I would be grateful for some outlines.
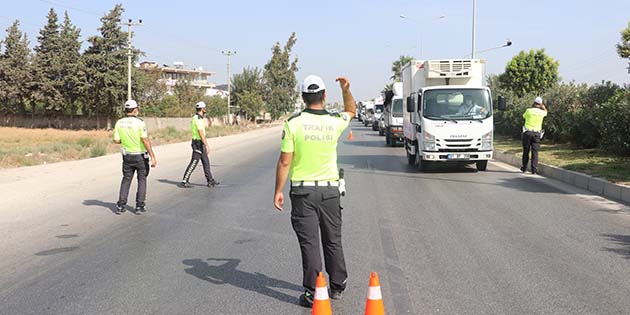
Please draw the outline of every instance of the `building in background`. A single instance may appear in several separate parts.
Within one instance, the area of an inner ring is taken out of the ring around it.
[[[165,64],[160,67],[157,62],[145,61],[139,64],[139,69],[147,71],[160,71],[160,81],[164,82],[167,88],[167,93],[172,94],[177,83],[183,81],[188,81],[193,86],[204,90],[205,95],[211,96],[218,95],[222,97],[227,97],[227,91],[223,91],[215,88],[215,84],[211,82],[210,77],[216,75],[216,72],[206,71],[201,67],[186,70],[183,62],[175,62],[170,66]]]

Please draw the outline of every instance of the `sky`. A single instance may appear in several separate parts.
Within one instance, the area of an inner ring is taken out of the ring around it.
[[[352,92],[357,100],[370,99],[378,96],[384,85],[390,82],[391,63],[402,54],[424,59],[440,59],[461,58],[471,53],[472,39],[472,0],[392,0],[386,1],[364,0],[328,0],[294,1],[287,0],[175,1],[147,0],[130,1],[28,0],[15,1],[3,0],[0,16],[0,30],[4,30],[17,18],[34,46],[39,31],[45,23],[48,10],[53,7],[60,16],[67,10],[73,23],[81,29],[82,40],[97,34],[101,16],[120,2],[125,9],[123,19],[143,19],[143,25],[134,29],[134,46],[146,53],[143,59],[165,64],[181,61],[189,68],[201,66],[206,70],[217,72],[211,81],[218,84],[225,83],[227,76],[227,58],[221,54],[221,50],[234,50],[238,53],[232,57],[232,72],[237,73],[247,66],[262,68],[271,56],[271,47],[277,42],[284,44],[292,32],[296,32],[298,39],[292,55],[298,58],[298,83],[309,74],[320,75],[326,83],[329,102],[341,101],[341,94],[334,80],[338,76],[349,77]],[[501,73],[510,59],[521,51],[544,48],[547,54],[560,62],[560,74],[563,80],[590,84],[608,80],[618,83],[629,83],[628,61],[617,57],[615,46],[620,40],[620,31],[630,23],[630,2],[626,0],[585,1],[577,0],[477,0],[477,20],[476,43],[477,51],[500,46],[510,39],[514,45],[476,55],[486,60],[487,74]]]

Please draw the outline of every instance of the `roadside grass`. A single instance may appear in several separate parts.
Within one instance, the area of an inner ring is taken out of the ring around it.
[[[576,148],[568,144],[554,144],[546,142],[543,140],[539,154],[539,161],[546,164],[564,168],[565,169],[580,172],[594,176],[601,177],[618,184],[630,185],[630,157],[618,156],[604,150],[598,149],[582,149]],[[518,156],[522,156],[522,148],[521,141],[510,137],[497,135],[494,141],[495,150],[509,153]]]
[[[36,129],[0,127],[0,168],[7,168],[37,165],[102,156],[107,154],[119,152],[120,146],[112,142],[112,132],[103,130],[78,130]],[[189,141],[191,136],[189,130],[181,130],[171,127],[153,131],[149,130],[149,138],[154,146],[179,142]],[[214,126],[207,128],[207,137],[211,138],[234,134],[269,126],[274,124],[264,124],[262,125],[232,126]]]

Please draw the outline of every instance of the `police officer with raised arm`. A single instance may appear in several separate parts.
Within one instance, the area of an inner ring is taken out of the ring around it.
[[[204,174],[207,181],[207,186],[211,188],[219,184],[220,183],[213,178],[210,167],[209,154],[209,147],[205,133],[205,120],[204,116],[207,111],[205,102],[201,101],[195,105],[196,110],[196,114],[192,116],[190,125],[192,134],[192,140],[191,144],[192,150],[192,157],[185,171],[180,187],[187,188],[192,187],[189,181],[192,174],[201,159],[204,171]]]
[[[531,170],[532,174],[537,174],[538,158],[538,151],[540,147],[540,143],[542,136],[542,126],[544,118],[547,116],[548,112],[546,106],[544,105],[541,97],[536,97],[531,107],[527,109],[523,115],[525,122],[523,128],[522,141],[523,151],[521,172],[526,172],[529,159],[529,153],[531,150]]]
[[[342,245],[342,217],[340,204],[339,179],[339,171],[337,167],[337,143],[342,133],[348,126],[356,111],[354,100],[349,88],[350,84],[346,78],[340,77],[336,79],[341,88],[345,110],[341,113],[331,113],[325,110],[326,90],[323,80],[319,76],[310,75],[304,79],[301,87],[302,97],[307,107],[304,111],[289,118],[285,124],[282,136],[281,154],[277,166],[274,202],[276,208],[282,212],[284,201],[283,188],[290,173],[291,183],[290,195],[291,203],[291,222],[298,239],[301,251],[303,272],[303,285],[306,291],[299,297],[299,304],[306,307],[312,307],[317,275],[323,269],[320,253],[320,231],[324,255],[325,269],[330,279],[330,298],[340,299],[346,287],[347,274]]]
[[[133,100],[128,100],[124,105],[126,117],[121,119],[116,122],[114,130],[114,142],[121,145],[121,149],[123,161],[122,166],[123,177],[121,183],[119,198],[115,213],[120,214],[126,211],[125,209],[131,183],[134,173],[137,173],[138,188],[137,188],[135,213],[138,214],[145,212],[146,186],[146,179],[149,173],[150,166],[156,167],[157,161],[148,138],[146,124],[142,119],[138,117],[139,111],[138,104]]]

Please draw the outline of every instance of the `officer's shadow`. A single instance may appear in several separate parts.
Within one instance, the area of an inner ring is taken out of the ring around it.
[[[186,273],[216,285],[221,285],[228,284],[243,289],[259,293],[286,303],[295,304],[298,298],[272,289],[273,288],[285,289],[302,292],[303,288],[297,285],[281,280],[270,278],[258,272],[252,273],[241,271],[236,268],[242,260],[238,259],[226,258],[208,258],[207,261],[214,262],[225,262],[220,265],[214,265],[200,259],[188,259],[181,261],[186,265],[191,267],[184,270]]]
[[[115,203],[107,202],[99,200],[95,200],[91,199],[93,200],[85,200],[83,201],[83,205],[88,206],[96,206],[105,208],[109,209],[112,213],[116,213],[117,209],[117,204]]]

